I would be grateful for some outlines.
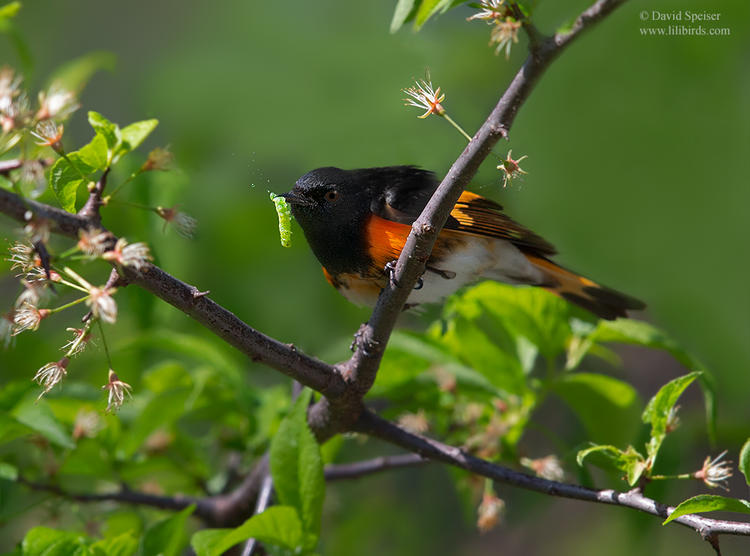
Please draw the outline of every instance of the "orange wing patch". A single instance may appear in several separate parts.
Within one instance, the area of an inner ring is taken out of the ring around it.
[[[369,254],[378,270],[381,271],[388,262],[398,259],[409,234],[411,230],[411,226],[382,218],[372,213],[366,225],[366,239],[368,246]]]
[[[501,206],[490,200],[468,191],[464,190],[451,213],[452,220],[446,224],[446,228],[462,232],[508,240],[520,247],[542,255],[552,255],[557,252],[552,245],[542,238],[514,221],[503,213]]]

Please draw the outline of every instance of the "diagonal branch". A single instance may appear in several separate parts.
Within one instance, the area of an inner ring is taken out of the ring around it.
[[[674,509],[645,496],[639,488],[626,492],[619,492],[611,489],[596,490],[577,485],[553,481],[533,476],[507,468],[473,456],[458,448],[444,444],[436,440],[413,434],[367,410],[365,410],[355,424],[354,430],[396,445],[427,458],[449,464],[496,481],[552,496],[574,499],[597,503],[626,507],[666,519]],[[697,532],[705,540],[713,545],[720,534],[750,536],[750,523],[706,518],[693,514],[678,517],[674,521]]]
[[[537,44],[491,113],[453,165],[413,226],[394,271],[393,278],[383,290],[370,319],[359,331],[354,356],[343,366],[362,395],[371,389],[389,337],[412,289],[423,272],[438,235],[460,195],[499,139],[506,136],[520,108],[529,96],[538,80],[556,57],[581,34],[614,10],[626,0],[600,0],[579,16],[570,31],[556,34]]]
[[[292,345],[280,342],[252,328],[231,312],[204,295],[196,288],[181,281],[154,265],[148,265],[141,273],[124,266],[121,271],[127,283],[136,284],[192,317],[228,343],[257,362],[262,362],[327,396],[335,398],[345,393],[346,384],[333,367],[301,352]],[[26,222],[25,212],[32,211],[37,217],[45,219],[50,223],[52,231],[67,236],[77,238],[80,230],[92,227],[92,222],[84,215],[71,213],[31,200],[22,198],[4,189],[0,189],[0,211],[21,222]]]

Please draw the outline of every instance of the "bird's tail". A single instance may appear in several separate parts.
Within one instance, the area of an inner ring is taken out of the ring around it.
[[[564,268],[545,258],[529,254],[525,254],[528,260],[543,273],[546,279],[543,287],[549,291],[589,311],[603,319],[612,320],[618,317],[626,317],[626,310],[639,310],[645,308],[645,304],[634,298],[596,283]]]

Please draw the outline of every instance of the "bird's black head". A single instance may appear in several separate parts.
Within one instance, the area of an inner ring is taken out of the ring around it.
[[[358,175],[358,171],[349,171],[331,167],[326,167],[311,171],[299,178],[291,191],[283,195],[291,205],[292,213],[306,233],[322,228],[339,227],[349,224],[358,216],[368,213],[370,201],[370,191],[366,184]]]
[[[343,170],[333,167],[326,167],[311,171],[299,178],[291,192],[283,194],[291,207],[292,214],[301,226],[310,245],[320,262],[331,272],[351,272],[363,269],[366,265],[366,248],[363,235],[364,226],[370,211],[372,192],[365,177],[360,170]]]
[[[365,270],[369,264],[365,234],[365,226],[372,213],[391,219],[405,218],[404,223],[411,223],[410,217],[419,214],[437,185],[437,181],[432,173],[410,166],[385,167],[345,170],[333,167],[325,167],[311,171],[299,178],[292,190],[283,195],[291,206],[292,214],[301,226],[312,249],[319,261],[331,272],[353,272]]]

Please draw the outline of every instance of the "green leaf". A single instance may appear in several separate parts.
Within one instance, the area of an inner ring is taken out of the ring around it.
[[[501,327],[475,303],[472,311],[469,303],[462,303],[457,307],[460,312],[450,317],[440,338],[441,343],[447,348],[452,355],[485,377],[495,388],[507,393],[521,395],[527,390],[525,373],[518,354],[518,344],[505,328]]]
[[[457,383],[461,387],[480,391],[492,396],[502,396],[502,391],[492,385],[486,377],[470,367],[462,363],[455,357],[440,343],[441,337],[438,331],[431,332],[427,335],[404,331],[396,331],[392,336],[384,355],[372,395],[388,397],[390,389],[397,388],[407,384],[423,387],[416,383],[417,378],[431,368],[439,366],[441,370],[455,376]]]
[[[670,412],[683,392],[701,373],[696,371],[675,379],[664,385],[648,403],[642,415],[643,422],[651,425],[651,437],[647,445],[647,453],[653,463],[667,433],[667,423]]]
[[[213,554],[220,554],[232,546],[225,546],[223,541],[234,529],[204,529],[193,534],[191,541],[191,546],[197,556],[210,556]]]
[[[85,537],[81,534],[72,532],[55,530],[47,527],[39,526],[28,531],[21,544],[22,552],[23,556],[69,556],[75,553],[78,548],[85,546]]]
[[[133,123],[121,129],[122,143],[122,148],[120,154],[124,154],[131,151],[135,150],[148,136],[158,125],[158,119],[150,119]]]
[[[120,146],[122,141],[121,132],[118,125],[113,123],[97,112],[91,111],[88,114],[88,120],[94,131],[105,139],[108,150],[108,159],[111,161],[115,151]]]
[[[312,392],[306,389],[295,403],[290,413],[282,422],[277,433],[273,438],[270,449],[270,467],[275,489],[281,504],[291,506],[296,509],[301,518],[304,531],[308,536],[305,548],[312,549],[316,545],[320,529],[320,522],[325,490],[322,459],[319,446],[307,424],[307,410]]]
[[[702,512],[723,511],[750,514],[750,502],[746,500],[723,497],[724,496],[702,494],[688,499],[679,504],[663,523],[664,525],[677,518],[684,515]]]
[[[112,473],[111,456],[104,446],[100,444],[99,439],[82,438],[78,442],[75,450],[69,453],[62,464],[59,469],[59,473],[65,475],[77,475],[93,477],[110,477]]]
[[[250,538],[255,538],[262,542],[296,551],[301,547],[303,540],[302,524],[295,508],[288,506],[272,506],[263,512],[252,517],[235,529],[217,529],[200,531],[192,536],[191,545],[196,552],[197,556],[220,556],[233,546]]]
[[[96,553],[97,550],[101,550],[106,556],[134,556],[138,548],[138,541],[130,531],[117,536],[99,541],[91,545],[92,552]]]
[[[8,443],[16,439],[33,433],[33,430],[29,427],[19,422],[16,419],[5,413],[0,413],[0,445]]]
[[[467,316],[481,312],[491,315],[496,327],[505,329],[512,337],[522,336],[536,346],[541,354],[550,359],[566,351],[572,331],[570,322],[572,309],[568,303],[556,296],[540,288],[519,288],[495,282],[484,282],[468,290],[464,295],[452,299],[448,307],[448,311],[457,311]]]
[[[406,22],[413,18],[416,13],[416,5],[415,7],[416,0],[398,0],[390,26],[390,32],[393,33],[397,32]]]
[[[74,213],[78,188],[84,183],[92,169],[74,152],[68,155],[68,160],[61,158],[54,163],[49,174],[49,184],[53,190],[62,208],[69,212]]]
[[[560,380],[552,383],[552,390],[566,402],[577,415],[584,426],[591,440],[598,442],[606,440],[621,443],[630,440],[638,414],[638,397],[634,387],[620,380],[603,374],[587,373],[564,374]]]
[[[74,59],[61,66],[50,78],[49,83],[49,88],[59,88],[73,92],[77,94],[83,89],[91,77],[96,71],[103,70],[113,71],[116,59],[115,55],[109,52],[100,51],[90,53]]]
[[[611,445],[593,445],[589,447],[578,451],[576,457],[576,461],[579,466],[583,465],[585,459],[590,455],[595,453],[599,453],[608,459],[614,462],[619,458],[622,453],[619,449]]]
[[[43,402],[37,402],[30,398],[26,398],[15,407],[12,413],[19,422],[29,427],[47,439],[54,444],[64,448],[74,448],[75,444],[68,433],[60,422],[56,418],[47,404]]]
[[[419,29],[430,18],[437,13],[446,11],[450,7],[453,0],[422,0],[422,1],[417,10],[415,20],[415,28]]]
[[[626,472],[627,480],[630,486],[634,486],[638,481],[647,467],[647,462],[640,453],[631,446],[628,446],[627,450],[622,455],[620,462],[622,470]]]
[[[750,485],[750,437],[744,444],[740,452],[738,467],[744,476],[747,484]]]
[[[101,135],[97,133],[92,140],[88,144],[76,151],[77,156],[77,160],[84,164],[91,172],[104,170],[108,164],[108,149],[106,139]]]
[[[618,319],[614,321],[600,321],[596,330],[590,338],[597,342],[613,342],[628,343],[667,351],[684,366],[692,371],[701,371],[700,383],[703,390],[709,439],[714,443],[716,438],[716,416],[713,378],[704,365],[682,348],[678,344],[657,328],[645,322],[626,319]]]
[[[582,466],[585,459],[592,454],[598,454],[604,457],[604,462],[609,465],[602,465],[602,462],[592,461],[596,466],[605,468],[608,466],[619,470],[625,472],[628,483],[632,486],[636,484],[646,469],[646,461],[640,453],[630,445],[624,452],[612,445],[595,445],[579,451],[576,458],[578,465]]]
[[[150,527],[145,533],[141,541],[141,553],[144,554],[166,556],[178,556],[182,551],[187,543],[185,529],[185,525],[188,517],[192,514],[195,509],[195,505],[192,505],[166,519],[159,522]]]
[[[12,18],[17,14],[21,7],[21,2],[16,1],[3,5],[0,9],[0,20],[6,20]]]
[[[0,462],[0,479],[12,481],[16,480],[18,476],[18,470],[15,466],[5,462]]]

